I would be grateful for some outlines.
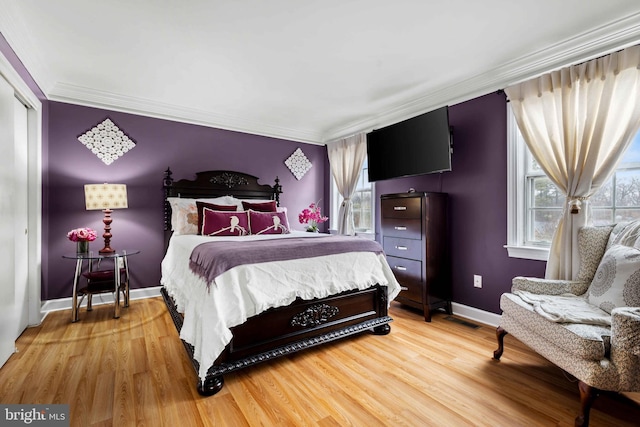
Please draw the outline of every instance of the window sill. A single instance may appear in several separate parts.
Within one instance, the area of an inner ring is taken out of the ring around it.
[[[517,246],[505,245],[504,247],[507,249],[509,257],[514,258],[526,259],[544,261],[548,261],[549,252],[549,248],[545,247],[525,246]]]
[[[356,236],[360,236],[371,240],[375,240],[375,232],[363,232],[357,231],[356,234]],[[331,234],[336,234],[338,233],[336,229],[330,229],[329,232]]]

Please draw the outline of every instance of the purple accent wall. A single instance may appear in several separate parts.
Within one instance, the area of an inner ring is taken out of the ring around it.
[[[375,183],[375,191],[377,195],[406,192],[412,187],[417,191],[441,191],[449,194],[449,208],[452,268],[453,302],[500,314],[499,303],[500,295],[510,289],[512,277],[519,275],[543,277],[546,262],[509,258],[505,247],[507,236],[507,162],[506,101],[505,96],[500,94],[490,94],[450,107],[450,124],[453,128],[453,138],[452,171],[448,172],[382,181]],[[380,203],[376,205],[376,236],[380,241]],[[483,275],[483,288],[473,288],[473,274]]]
[[[235,170],[258,176],[260,183],[272,185],[278,175],[284,192],[281,197],[281,204],[287,207],[292,228],[303,229],[297,220],[297,213],[314,200],[329,200],[325,190],[328,186],[328,168],[326,147],[295,142],[87,107],[55,102],[49,102],[49,123],[48,158],[45,165],[48,198],[44,202],[44,225],[49,237],[43,243],[43,264],[48,264],[47,273],[43,278],[42,300],[71,296],[71,280],[74,267],[74,261],[62,259],[62,254],[74,251],[73,243],[66,239],[66,233],[73,228],[85,226],[99,230],[100,237],[90,244],[93,251],[102,248],[102,211],[86,211],[84,203],[84,183],[126,183],[128,192],[129,209],[113,210],[112,245],[115,249],[137,248],[143,251],[130,259],[133,288],[158,286],[160,281],[160,264],[164,253],[163,240],[163,172],[170,166],[175,180],[195,177],[192,172],[208,170]],[[103,163],[79,141],[76,137],[108,117],[136,142],[136,147],[108,166]],[[283,163],[299,146],[314,166],[299,182]],[[322,206],[326,212],[329,206]]]

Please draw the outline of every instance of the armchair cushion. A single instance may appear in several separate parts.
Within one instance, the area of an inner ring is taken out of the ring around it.
[[[583,295],[587,290],[590,284],[589,282],[585,281],[555,280],[538,278],[517,276],[512,279],[512,292],[519,290],[525,291],[537,294],[552,295],[560,295],[564,294]]]
[[[588,290],[588,300],[590,304],[597,306],[608,313],[617,307],[640,307],[640,249],[623,245],[613,244],[605,253],[595,274],[594,279]]]

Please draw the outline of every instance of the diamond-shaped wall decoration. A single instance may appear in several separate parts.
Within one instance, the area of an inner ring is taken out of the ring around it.
[[[294,152],[289,158],[285,160],[285,164],[290,170],[297,180],[299,180],[309,171],[312,166],[311,162],[310,162],[299,147]]]
[[[78,140],[94,153],[95,155],[107,165],[109,165],[130,150],[135,147],[135,142],[133,141],[108,118],[78,137]]]

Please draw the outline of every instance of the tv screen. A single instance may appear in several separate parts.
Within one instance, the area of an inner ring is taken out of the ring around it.
[[[446,106],[421,115],[380,129],[375,130],[367,134],[367,145],[369,181],[373,182],[393,178],[439,172],[451,170],[451,135],[448,118],[448,108]]]

